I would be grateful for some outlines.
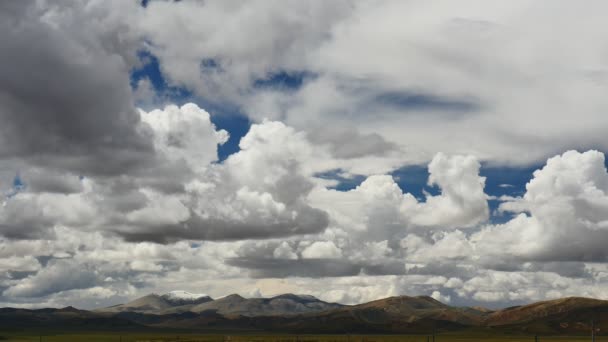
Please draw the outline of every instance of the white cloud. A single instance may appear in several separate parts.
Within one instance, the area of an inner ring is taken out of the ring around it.
[[[487,197],[484,192],[485,178],[479,176],[480,164],[474,156],[453,156],[449,157],[439,152],[432,160],[429,165],[429,177],[428,184],[440,186],[441,195],[435,196],[427,196],[426,202],[417,204],[412,210],[411,222],[416,225],[442,227],[446,228],[453,227],[465,227],[472,226],[487,220],[489,216]],[[410,209],[406,208],[406,213],[409,214]]]
[[[472,239],[476,244],[477,251],[482,255],[502,254],[527,259],[552,260],[605,260],[607,256],[601,242],[608,238],[606,227],[608,227],[608,173],[606,172],[604,155],[596,151],[588,151],[584,153],[569,151],[551,158],[543,168],[534,172],[534,177],[526,186],[527,191],[522,198],[502,203],[500,209],[504,211],[525,212],[519,214],[513,219],[502,225],[490,226],[473,235]]]
[[[439,291],[433,291],[431,295],[432,298],[441,302],[446,303],[444,304],[449,304],[451,300],[451,296],[449,295],[444,295]]]
[[[126,220],[131,224],[148,226],[153,225],[165,225],[178,224],[190,218],[190,213],[187,207],[177,197],[164,194],[160,194],[153,191],[148,191],[142,188],[142,192],[146,198],[146,206],[142,208],[137,209],[126,214]]]
[[[315,207],[324,208],[330,213],[333,223],[340,228],[360,234],[367,234],[366,238],[378,241],[393,237],[396,229],[404,233],[418,229],[469,227],[485,222],[489,216],[486,195],[483,190],[485,179],[479,176],[479,164],[473,156],[447,156],[441,153],[434,157],[429,166],[430,175],[429,183],[439,186],[441,193],[435,196],[427,195],[425,201],[420,202],[410,193],[404,194],[392,177],[388,175],[378,175],[370,176],[354,189],[346,192],[316,188],[309,198]]]
[[[158,272],[163,270],[162,266],[149,261],[143,260],[135,260],[130,263],[131,270],[132,269],[136,271],[151,272]]]
[[[156,149],[170,160],[178,160],[182,159],[194,170],[199,172],[217,159],[217,145],[225,143],[228,139],[228,133],[224,130],[217,130],[211,122],[209,113],[208,113],[191,102],[180,107],[169,105],[163,110],[157,109],[147,113],[140,110],[141,120],[151,126],[154,136],[154,141]]]
[[[302,257],[310,259],[321,258],[340,258],[342,255],[342,251],[331,241],[315,241],[309,246],[305,248],[302,252]]]
[[[447,288],[453,288],[451,289],[457,288],[455,289],[460,288],[463,286],[463,282],[462,280],[458,278],[453,277],[449,279],[448,280],[444,286]]]

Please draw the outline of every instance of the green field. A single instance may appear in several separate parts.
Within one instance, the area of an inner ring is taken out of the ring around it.
[[[179,334],[164,334],[126,333],[122,334],[116,333],[98,333],[42,334],[14,333],[0,333],[0,341],[5,342],[11,341],[52,342],[109,342],[113,341],[120,342],[401,342],[432,342],[432,337],[420,335],[295,335],[231,335]],[[435,342],[535,342],[534,336],[486,336],[482,335],[470,336],[447,334],[435,336]],[[577,336],[573,337],[563,336],[539,336],[538,342],[551,341],[573,342],[592,341],[589,336]],[[608,337],[598,336],[595,341],[608,341]]]

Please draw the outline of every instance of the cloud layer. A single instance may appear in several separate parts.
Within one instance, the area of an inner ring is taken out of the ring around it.
[[[401,163],[427,162],[438,151],[450,154],[472,154],[482,159],[500,163],[522,164],[538,161],[567,149],[607,148],[603,134],[608,124],[602,113],[607,105],[603,94],[606,78],[606,66],[603,56],[606,45],[602,14],[607,5],[596,0],[588,4],[520,1],[498,6],[477,0],[468,1],[464,4],[388,1],[373,4],[357,1],[323,1],[183,2],[151,2],[139,18],[138,26],[151,43],[148,49],[158,56],[163,73],[172,84],[184,86],[209,99],[232,103],[254,118],[280,119],[297,128],[313,133],[315,139],[335,146],[333,153],[338,157],[378,156],[392,149],[403,151],[399,156],[384,155],[370,173],[376,173]],[[351,129],[357,133],[333,134],[325,129],[328,125]],[[572,12],[585,18],[586,25],[572,25]],[[364,170],[360,163],[343,163],[343,167]],[[283,79],[271,87],[258,85],[273,79]],[[365,139],[350,139],[353,134],[360,134]],[[188,31],[182,29],[182,22],[190,23]],[[357,148],[345,148],[353,143]]]
[[[400,294],[424,294],[459,305],[481,304],[495,306],[569,295],[581,295],[608,298],[605,242],[608,237],[608,175],[602,150],[606,150],[604,34],[603,2],[580,5],[517,1],[499,5],[474,0],[465,6],[446,2],[270,1],[151,1],[145,8],[134,2],[92,0],[67,2],[8,2],[0,4],[1,47],[0,76],[0,306],[75,306],[87,308],[112,304],[149,292],[181,289],[221,296],[233,292],[244,294],[310,293],[326,300],[354,303]],[[488,193],[482,167],[540,164],[520,196]],[[234,153],[221,159],[217,148],[228,142],[232,132],[217,127],[215,108],[232,108],[253,121]],[[422,195],[402,185],[392,172],[412,164],[428,169]],[[157,58],[162,86],[150,75],[134,81],[129,73],[152,63],[145,56]],[[567,25],[573,12],[585,17],[586,25]],[[190,94],[191,104],[176,95],[178,90]],[[351,181],[356,185],[341,190],[340,181]],[[499,213],[504,221],[492,220]]]

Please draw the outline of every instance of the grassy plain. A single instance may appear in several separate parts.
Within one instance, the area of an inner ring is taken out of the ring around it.
[[[0,333],[0,341],[5,342],[109,342],[428,342],[433,342],[432,338],[425,335],[306,335],[255,335],[245,334],[241,335],[199,334],[156,333],[152,334],[140,333],[68,333],[64,334],[58,333],[47,334],[19,333]],[[503,336],[446,334],[435,336],[435,342],[535,342],[535,336]],[[587,336],[539,336],[538,342],[581,342],[592,340]],[[595,338],[597,342],[608,341],[608,337],[599,336]]]

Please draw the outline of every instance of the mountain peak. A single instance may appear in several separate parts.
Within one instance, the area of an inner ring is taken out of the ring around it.
[[[295,294],[291,293],[285,293],[287,294],[282,294],[272,297],[272,299],[290,299],[298,301],[304,301],[309,302],[316,301],[320,301],[319,299],[314,296],[310,295]]]
[[[245,298],[238,294],[234,293],[235,294],[231,294],[224,297],[218,299],[227,300],[245,300]]]
[[[446,304],[430,296],[424,295],[422,296],[413,297],[419,299],[429,302],[430,303],[444,305]]]

